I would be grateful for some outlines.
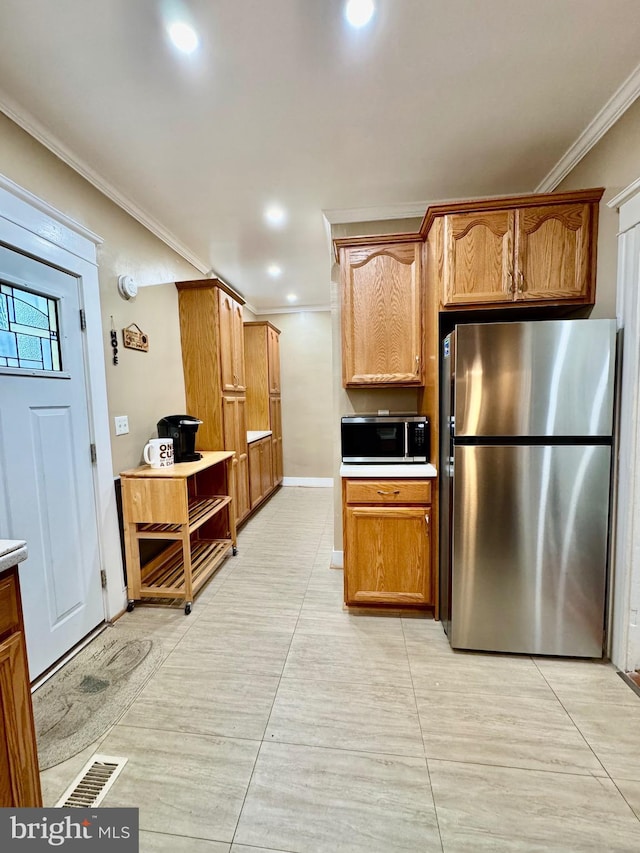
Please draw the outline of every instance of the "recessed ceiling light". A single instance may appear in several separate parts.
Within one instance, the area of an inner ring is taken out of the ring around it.
[[[282,268],[276,264],[272,264],[268,266],[267,271],[268,275],[274,278],[279,277],[282,273]]]
[[[374,13],[374,5],[373,0],[349,0],[345,8],[345,16],[350,25],[356,28],[360,28],[369,23]]]
[[[275,227],[278,227],[284,224],[286,220],[286,211],[279,205],[273,204],[266,208],[264,215],[268,223]]]
[[[288,294],[286,297],[287,301],[289,302],[293,302],[297,301],[297,296],[294,294]]]
[[[187,54],[193,53],[199,45],[199,39],[197,33],[190,25],[183,21],[176,21],[168,25],[167,30],[170,38],[177,49]]]

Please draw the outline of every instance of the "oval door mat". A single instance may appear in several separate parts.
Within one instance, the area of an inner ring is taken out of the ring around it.
[[[32,695],[36,729],[40,770],[44,770],[68,759],[96,741],[126,710],[147,680],[157,669],[162,661],[161,646],[145,635],[116,624],[107,628],[39,688]]]

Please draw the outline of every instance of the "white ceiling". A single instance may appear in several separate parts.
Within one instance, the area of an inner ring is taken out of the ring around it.
[[[212,269],[262,312],[286,305],[286,293],[296,293],[301,307],[329,304],[329,254],[323,210],[332,222],[397,214],[404,204],[423,211],[428,201],[533,191],[640,64],[640,2],[634,0],[378,0],[374,22],[359,32],[348,28],[343,17],[343,0],[187,0],[0,0],[0,107],[34,133],[205,271]],[[175,53],[164,36],[164,19],[177,10],[187,13],[202,38],[199,50],[189,58]],[[273,231],[263,220],[263,207],[276,200],[288,210],[287,226]],[[268,264],[279,263],[284,273],[276,282],[265,273]]]

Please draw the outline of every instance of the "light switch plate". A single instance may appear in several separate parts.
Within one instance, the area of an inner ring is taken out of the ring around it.
[[[128,434],[129,432],[128,416],[117,416],[114,418],[115,426],[115,434],[118,435]]]

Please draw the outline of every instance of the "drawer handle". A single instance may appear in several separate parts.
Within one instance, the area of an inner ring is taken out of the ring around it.
[[[400,490],[389,491],[377,490],[378,495],[396,495],[400,494]]]

